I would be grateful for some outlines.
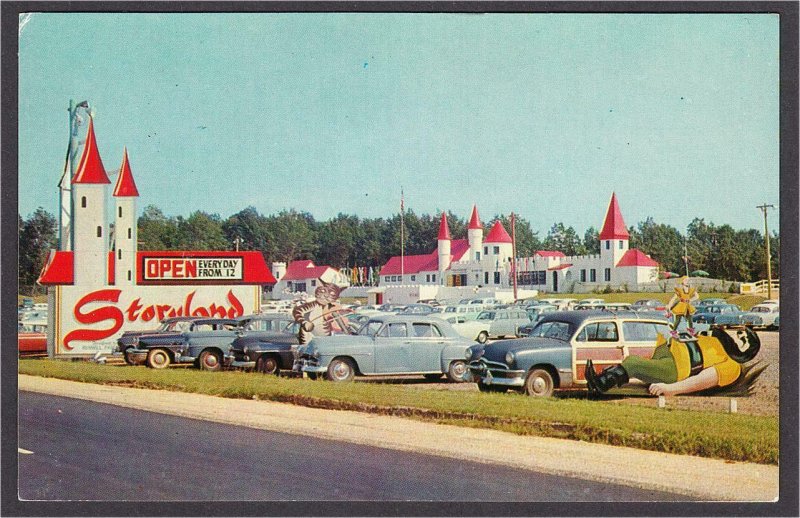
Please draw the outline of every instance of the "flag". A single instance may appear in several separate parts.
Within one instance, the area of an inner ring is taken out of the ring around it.
[[[401,192],[400,209],[401,213],[404,212],[404,197],[403,190],[401,187]]]

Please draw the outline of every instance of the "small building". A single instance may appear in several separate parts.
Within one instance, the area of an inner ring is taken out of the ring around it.
[[[289,263],[277,262],[272,263],[272,272],[277,281],[272,291],[272,299],[292,299],[296,293],[305,293],[309,296],[313,296],[314,292],[321,281],[343,287],[349,286],[349,278],[338,270],[329,266],[317,266],[310,260],[297,260]]]

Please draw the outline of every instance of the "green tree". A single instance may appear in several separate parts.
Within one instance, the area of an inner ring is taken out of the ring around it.
[[[222,228],[226,241],[234,246],[237,238],[240,240],[239,247],[240,250],[250,250],[261,251],[265,258],[268,258],[269,247],[274,238],[270,231],[267,218],[260,214],[254,207],[250,206],[231,216],[222,223]]]
[[[659,263],[664,270],[675,272],[681,272],[682,264],[683,239],[677,229],[668,225],[654,223],[653,217],[648,217],[644,222],[640,222],[635,229],[631,228],[629,232],[631,234],[630,247],[639,249]]]
[[[57,223],[53,215],[39,207],[27,220],[23,220],[18,213],[19,265],[18,281],[21,287],[25,286],[31,291],[35,290],[35,283],[48,257],[50,250],[57,246],[56,237],[56,227]]]
[[[184,250],[223,250],[230,249],[232,245],[226,238],[222,229],[222,222],[219,216],[215,214],[209,214],[202,211],[196,211],[187,218],[177,217],[177,248]]]
[[[559,222],[552,226],[544,242],[544,246],[547,250],[560,251],[568,256],[583,255],[585,250],[574,228],[572,227],[565,227],[563,223]]]
[[[529,221],[515,214],[515,222],[513,236],[516,242],[516,253],[517,257],[531,257],[534,253],[542,248],[542,244],[538,236],[538,232],[533,231]],[[495,222],[499,220],[510,235],[512,235],[512,228],[510,216],[500,215],[496,215],[486,226],[484,233],[484,238]]]
[[[284,210],[275,216],[268,216],[267,221],[269,232],[277,238],[269,246],[269,255],[272,261],[283,261],[287,262],[299,259],[316,259],[315,255],[318,248],[316,226],[314,219],[309,213],[292,210]]]
[[[595,227],[591,226],[585,231],[583,241],[583,247],[586,254],[595,255],[600,255],[600,248],[599,231]]]
[[[154,250],[173,250],[178,248],[178,230],[177,221],[173,218],[167,218],[160,209],[153,205],[147,205],[144,210],[142,216],[139,217],[137,225],[138,239],[138,249],[143,251]]]

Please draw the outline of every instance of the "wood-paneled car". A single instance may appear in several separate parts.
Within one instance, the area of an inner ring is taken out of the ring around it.
[[[545,314],[527,338],[501,341],[486,345],[475,345],[470,349],[469,368],[472,379],[481,391],[505,391],[509,389],[519,390],[531,396],[549,397],[555,390],[585,387],[584,371],[587,360],[591,359],[599,373],[605,367],[619,364],[627,355],[636,355],[649,358],[654,352],[657,334],[669,336],[668,322],[665,318],[633,311],[615,312],[600,310],[557,312]]]

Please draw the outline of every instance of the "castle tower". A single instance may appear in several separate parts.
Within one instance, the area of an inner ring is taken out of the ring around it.
[[[125,147],[122,163],[113,193],[115,200],[115,213],[114,217],[115,225],[115,249],[114,266],[115,270],[114,281],[116,285],[132,285],[136,283],[137,222],[136,217],[136,199],[139,195],[130,167],[126,148]]]
[[[469,255],[469,259],[475,261],[480,261],[483,241],[483,227],[480,221],[476,205],[474,205],[471,217],[468,226],[467,234],[470,250]]]
[[[445,212],[442,212],[438,237],[438,257],[439,283],[445,285],[444,278],[444,272],[449,269],[451,261],[451,238]]]
[[[110,183],[98,151],[93,126],[93,120],[90,116],[85,146],[76,173],[72,180],[72,198],[74,277],[74,285],[103,285],[107,283],[108,241],[106,222],[106,185]]]
[[[272,273],[275,278],[277,282],[280,282],[282,278],[286,275],[287,268],[287,264],[284,262],[272,262]]]
[[[607,211],[602,229],[599,235],[601,255],[602,262],[612,268],[616,265],[629,248],[629,235],[623,219],[615,194],[613,192]]]
[[[508,263],[513,254],[512,247],[512,239],[499,220],[497,220],[484,241],[484,246],[487,251],[486,256],[491,259],[492,263],[502,265]]]

